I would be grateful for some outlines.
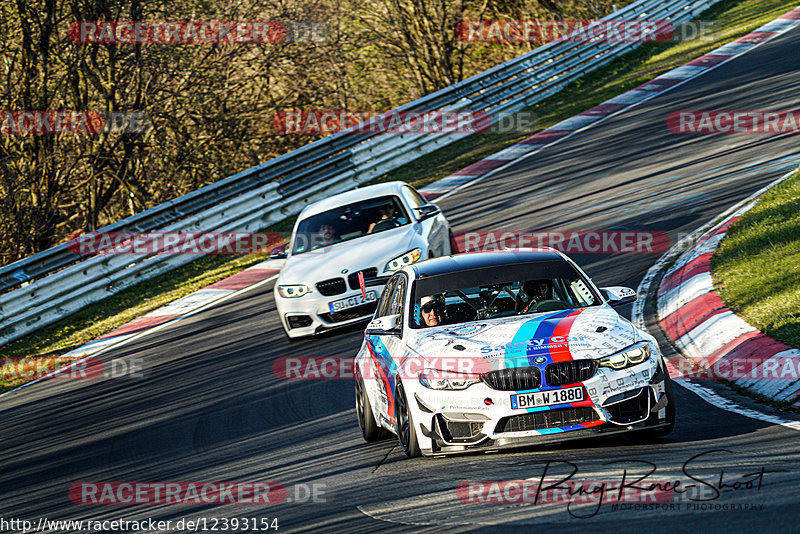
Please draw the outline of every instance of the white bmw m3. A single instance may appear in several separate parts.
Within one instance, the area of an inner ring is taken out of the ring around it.
[[[620,316],[613,308],[636,300],[635,291],[621,287],[597,288],[579,267],[557,250],[541,249],[461,254],[429,260],[405,267],[389,278],[373,319],[366,328],[364,341],[355,359],[355,407],[363,437],[370,442],[396,433],[401,449],[409,456],[450,454],[476,450],[498,449],[629,432],[647,438],[667,435],[673,428],[676,415],[672,385],[655,338]]]
[[[326,330],[367,320],[372,316],[382,287],[375,287],[362,292],[359,282],[359,272],[367,279],[388,275],[419,260],[451,254],[451,233],[448,222],[437,206],[428,202],[408,184],[401,182],[390,182],[362,188],[336,195],[308,206],[300,213],[288,245],[273,250],[270,258],[288,258],[274,287],[275,301],[283,328],[290,339],[310,336]]]

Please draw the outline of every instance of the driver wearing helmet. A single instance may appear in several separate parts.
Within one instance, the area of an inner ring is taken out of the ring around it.
[[[446,310],[443,302],[437,299],[431,299],[421,305],[420,312],[420,326],[425,327],[440,326],[446,323]]]
[[[531,280],[523,282],[517,296],[516,309],[516,313],[525,313],[534,307],[537,303],[548,299],[548,293],[550,285],[548,280],[539,279],[541,280]]]

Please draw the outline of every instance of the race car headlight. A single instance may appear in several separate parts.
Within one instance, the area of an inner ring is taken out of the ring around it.
[[[384,271],[394,271],[411,264],[419,260],[422,253],[421,249],[416,248],[398,257],[393,259],[386,264]]]
[[[642,363],[650,358],[651,354],[649,344],[645,341],[635,344],[617,353],[607,357],[601,358],[598,362],[598,367],[607,367],[616,370],[618,370]]]
[[[474,375],[427,369],[419,373],[419,380],[422,385],[430,389],[439,390],[462,390],[466,389],[472,385],[480,382],[480,379]]]
[[[308,293],[311,290],[305,285],[298,284],[294,285],[278,285],[278,291],[281,297],[286,298],[296,298],[301,297]]]

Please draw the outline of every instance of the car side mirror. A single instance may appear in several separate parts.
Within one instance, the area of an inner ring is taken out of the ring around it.
[[[365,331],[365,335],[402,335],[402,329],[400,326],[400,314],[378,317],[371,321],[368,325]]]
[[[437,205],[433,204],[428,204],[414,208],[420,221],[433,217],[441,213],[440,209]]]
[[[637,300],[638,296],[634,290],[626,287],[618,286],[607,287],[599,289],[610,306],[615,307],[631,303]]]
[[[288,243],[283,243],[273,248],[272,248],[269,254],[269,259],[284,259],[288,257],[286,250]]]

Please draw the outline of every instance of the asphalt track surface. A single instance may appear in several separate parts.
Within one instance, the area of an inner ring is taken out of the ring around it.
[[[356,329],[290,345],[282,337],[270,283],[104,355],[103,359],[142,358],[144,377],[78,381],[44,381],[2,397],[0,409],[3,457],[0,475],[0,517],[31,519],[160,519],[240,517],[277,517],[282,531],[301,530],[363,532],[382,530],[509,530],[623,532],[739,531],[798,532],[800,476],[800,436],[797,431],[720,410],[682,388],[677,388],[678,423],[672,435],[653,443],[637,443],[621,438],[438,459],[406,459],[393,440],[365,445],[360,436],[353,406],[353,386],[350,380],[281,381],[272,371],[275,360],[286,355],[352,357],[363,337]],[[668,232],[672,242],[787,171],[799,152],[797,137],[736,135],[697,136],[672,134],[665,126],[668,113],[678,110],[796,110],[800,91],[800,31],[795,30],[709,73],[574,136],[440,201],[455,230],[597,230],[620,228]],[[613,460],[651,461],[658,469],[648,480],[693,482],[681,470],[687,460],[700,453],[708,453],[689,463],[687,472],[709,484],[747,480],[745,475],[766,468],[760,489],[725,489],[716,500],[703,503],[673,501],[674,509],[615,509],[607,503],[592,518],[589,506],[567,508],[566,504],[461,503],[454,490],[464,480],[539,479],[548,460],[552,475],[569,461],[580,469],[575,479],[618,482],[627,466],[630,477],[642,464],[606,464]],[[324,502],[263,505],[74,505],[68,497],[69,486],[78,481],[248,481],[273,480],[288,487],[290,499],[301,485],[324,485]],[[598,283],[636,287],[657,254],[596,254],[573,256]]]

